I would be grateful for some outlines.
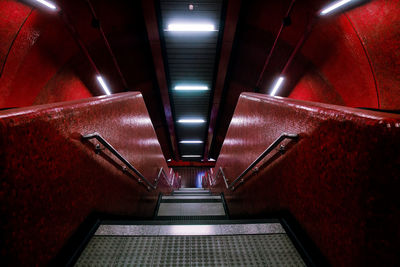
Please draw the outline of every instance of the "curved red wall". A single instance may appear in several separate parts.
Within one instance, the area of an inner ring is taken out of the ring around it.
[[[320,10],[333,1],[317,0],[295,1],[291,14],[291,24],[284,28],[265,70],[264,75],[260,75],[284,17],[292,0],[274,1],[255,0],[242,2],[241,10],[224,91],[209,156],[217,158],[240,93],[245,92],[257,92],[269,94],[277,78],[283,70],[297,44],[305,34],[307,26],[315,19],[312,30],[284,73],[285,80],[277,95],[297,99],[354,107],[363,107],[396,110],[400,105],[400,39],[400,1],[389,0],[358,1],[359,5],[347,8],[345,12],[337,12],[326,17],[316,17]],[[259,78],[261,78],[259,87],[255,87]]]
[[[67,29],[58,18],[56,14],[42,12],[34,10],[23,4],[15,1],[1,1],[0,6],[0,26],[2,30],[0,34],[1,43],[0,56],[1,71],[0,76],[0,107],[3,108],[28,106],[38,104],[57,102],[90,97],[92,94],[77,75],[71,65],[66,65],[79,50]]]
[[[353,9],[341,15],[320,19],[301,51],[301,56],[306,57],[314,67],[306,71],[294,88],[289,97],[356,107],[366,107],[388,109],[398,109],[400,105],[400,56],[398,52],[400,48],[400,5],[398,1],[391,1],[375,0]],[[337,95],[332,95],[333,91]]]

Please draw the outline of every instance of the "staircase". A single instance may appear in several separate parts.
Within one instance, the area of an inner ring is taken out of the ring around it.
[[[285,230],[278,219],[258,220],[230,220],[225,203],[223,195],[214,195],[210,191],[199,188],[182,188],[169,195],[160,195],[153,221],[105,222],[101,224],[76,261],[75,266],[306,266],[305,262],[291,241]]]
[[[200,188],[183,188],[173,191],[171,196],[162,195],[156,213],[155,220],[207,220],[228,219],[228,214],[222,195],[212,195],[210,191]]]

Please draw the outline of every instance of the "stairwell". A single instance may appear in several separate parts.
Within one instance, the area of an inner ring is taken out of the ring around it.
[[[77,260],[75,266],[305,266],[305,263],[278,219],[258,220],[230,220],[228,211],[222,194],[216,195],[207,190],[200,188],[182,188],[173,191],[171,195],[160,194],[153,221],[108,221],[102,222]]]

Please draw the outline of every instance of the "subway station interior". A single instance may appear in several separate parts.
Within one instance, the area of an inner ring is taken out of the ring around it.
[[[400,0],[60,0],[0,0],[0,240],[1,266],[400,266]]]

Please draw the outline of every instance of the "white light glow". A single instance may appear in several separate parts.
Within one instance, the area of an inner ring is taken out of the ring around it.
[[[182,158],[188,158],[201,157],[201,155],[182,155]]]
[[[174,88],[175,90],[184,91],[202,91],[210,89],[207,87],[209,86],[204,86],[198,85],[194,86],[190,85],[181,85],[179,86],[175,86]]]
[[[97,76],[97,79],[100,84],[107,95],[110,95],[111,94],[109,89],[105,83],[102,77],[101,76]]]
[[[279,78],[275,84],[270,94],[271,96],[275,96],[276,93],[282,84],[284,79],[283,77],[279,77]]]
[[[217,161],[215,159],[211,158],[209,158],[209,161]],[[213,172],[211,168],[211,174]]]
[[[323,9],[320,13],[320,15],[325,15],[338,8],[352,1],[353,0],[340,0],[342,1],[337,1],[332,4],[326,8]]]
[[[170,23],[165,31],[169,31],[188,32],[204,32],[217,31],[216,29],[215,31],[215,26],[212,24],[184,24],[172,23],[171,25]]]
[[[174,226],[169,226],[170,231],[169,232],[170,234],[175,235],[209,235],[214,234],[216,228],[211,225],[172,225]]]
[[[54,4],[48,1],[44,0],[34,0],[37,2],[53,10],[56,10],[57,8]]]
[[[178,122],[181,123],[185,123],[194,124],[199,123],[203,123],[206,121],[203,119],[179,119]]]
[[[185,144],[199,144],[203,143],[203,141],[197,140],[182,140],[184,141],[180,141],[180,143]]]
[[[168,159],[167,162],[171,162],[171,159]],[[172,170],[172,169],[171,168],[171,170]],[[170,172],[171,172],[171,171],[170,170]]]

